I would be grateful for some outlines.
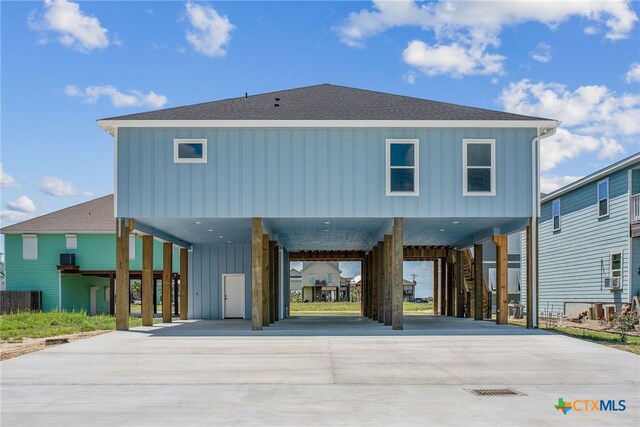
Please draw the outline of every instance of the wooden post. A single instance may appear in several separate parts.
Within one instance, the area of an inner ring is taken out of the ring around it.
[[[269,268],[269,234],[263,234],[262,241],[262,279],[263,283],[262,302],[262,326],[269,326],[270,310],[270,293]]]
[[[163,264],[162,287],[162,318],[164,323],[170,323],[172,319],[171,304],[172,306],[172,285],[171,281],[172,277],[172,265],[173,245],[170,243],[163,243]]]
[[[271,324],[275,323],[276,319],[277,305],[277,293],[276,270],[276,254],[277,250],[275,241],[269,241],[269,278],[270,286],[269,284],[270,294],[269,302],[270,306],[270,313],[269,320]]]
[[[392,326],[392,273],[393,259],[392,255],[393,245],[393,235],[384,235],[384,258],[383,262],[384,266],[383,271],[384,287],[384,297],[385,309],[384,326]]]
[[[262,254],[262,248],[263,244],[262,239],[262,233],[263,227],[261,218],[253,218],[252,221],[252,330],[262,330],[262,295],[263,291],[262,272],[263,267]]]
[[[280,321],[280,312],[279,308],[281,303],[280,298],[280,268],[279,247],[277,246],[277,242],[274,242],[274,259],[273,263],[274,267],[273,271],[274,277],[274,315],[275,321]]]
[[[379,247],[377,263],[378,269],[377,267],[378,277],[377,283],[378,305],[378,322],[384,324],[385,320],[385,285],[384,287],[385,279],[384,271],[385,255],[385,251],[387,251],[383,240],[379,243]]]
[[[116,299],[115,305],[116,325],[116,330],[129,330],[129,315],[130,297],[128,292],[129,286],[129,219],[125,218],[117,218],[116,249],[116,291],[115,295]]]
[[[378,319],[378,293],[379,271],[379,256],[380,248],[377,244],[373,249],[372,270],[372,278],[371,285],[372,303],[371,316],[372,320],[377,321]]]
[[[181,320],[188,320],[188,285],[189,281],[188,260],[188,250],[181,247],[180,252],[180,309],[179,311]]]
[[[496,324],[508,324],[508,262],[507,239],[507,235],[496,235],[492,237],[496,247],[496,287],[497,291],[496,300]]]
[[[465,297],[464,276],[463,255],[461,250],[456,251],[455,266],[456,299],[456,317],[460,318],[465,317]]]
[[[474,290],[473,288],[474,296],[474,305],[473,309],[474,313],[474,320],[483,320],[483,288],[482,290],[483,282],[483,246],[477,243],[474,247]]]
[[[433,259],[433,297],[432,301],[433,311],[433,315],[437,315],[439,306],[438,293],[439,289],[438,282],[439,274],[438,269],[438,259]]]
[[[177,318],[179,315],[179,275],[174,273],[173,278],[173,298],[174,314]]]
[[[158,289],[157,279],[154,278],[153,283],[153,311],[154,315],[157,314],[157,299],[158,301],[157,294],[157,287]]]
[[[374,264],[373,259],[374,259],[373,255],[374,251],[373,250],[368,253],[368,260],[367,285],[366,283],[367,289],[367,317],[372,319],[373,315],[372,304],[373,298],[372,285],[374,277],[373,276],[373,266]]]
[[[455,295],[454,286],[454,265],[453,261],[454,255],[453,256],[454,251],[451,252],[447,258],[447,287],[446,316],[455,316],[454,309],[454,299]]]
[[[403,330],[403,242],[403,218],[394,218],[393,228],[392,257],[392,265],[392,330]]]
[[[364,282],[366,278],[365,269],[366,271],[366,256],[365,254],[365,258],[360,261],[360,284],[361,282],[360,291],[360,307],[361,315],[363,316],[365,315],[364,296]]]
[[[142,248],[142,269],[141,292],[141,318],[143,326],[153,326],[153,304],[155,304],[153,300],[154,293],[152,288],[153,286],[153,236],[149,235],[144,235],[142,238],[143,247]]]
[[[112,272],[109,275],[109,312],[112,317],[115,313],[115,276]]]
[[[440,299],[440,304],[439,315],[446,315],[447,305],[447,288],[446,284],[447,278],[447,267],[446,258],[440,258],[439,262],[440,266],[440,291],[439,295]]]
[[[534,313],[533,312],[534,303],[533,305],[532,271],[532,232],[531,221],[530,219],[526,229],[525,235],[526,243],[526,328],[533,328]]]

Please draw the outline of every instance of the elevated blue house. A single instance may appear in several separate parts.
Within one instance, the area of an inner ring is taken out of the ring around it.
[[[116,208],[120,253],[125,253],[130,232],[182,247],[182,300],[188,305],[188,318],[250,317],[255,330],[287,316],[289,260],[361,260],[363,264],[363,314],[398,329],[402,328],[402,260],[427,260],[443,263],[440,301],[446,301],[443,314],[464,316],[465,297],[460,249],[494,240],[499,258],[506,255],[506,234],[529,228],[534,254],[538,209],[539,140],[554,133],[557,121],[326,84],[99,120],[99,125],[114,136],[116,164]],[[502,284],[503,295],[498,300],[498,322],[506,322],[507,264],[498,262],[497,280]],[[532,297],[529,324],[535,328],[537,308]],[[118,269],[123,281],[128,271],[124,255]],[[536,265],[532,263],[530,291],[535,293]],[[120,318],[118,327],[126,329],[126,318]],[[482,295],[480,284],[473,295]]]
[[[573,316],[585,311],[595,302],[615,306],[619,311],[622,304],[632,302],[633,297],[637,297],[640,291],[640,152],[549,194],[542,198],[539,232],[539,305],[541,312]],[[526,300],[526,292],[521,297]]]

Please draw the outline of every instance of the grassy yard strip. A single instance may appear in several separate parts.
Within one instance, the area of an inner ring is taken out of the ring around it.
[[[360,315],[360,302],[317,302],[311,303],[291,302],[290,309],[291,316],[297,316],[334,315]],[[410,315],[432,314],[432,303],[411,303],[405,302],[403,306],[404,314]]]
[[[21,313],[8,314],[0,317],[0,339],[11,342],[18,342],[23,338],[41,338],[85,332],[104,330],[115,330],[115,317],[107,315],[89,315],[83,312],[19,312]],[[130,316],[130,327],[141,326],[141,319]]]

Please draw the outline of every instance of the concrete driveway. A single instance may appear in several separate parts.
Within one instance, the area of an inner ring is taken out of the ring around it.
[[[396,331],[360,317],[324,317],[290,319],[253,333],[248,321],[191,321],[102,335],[1,362],[1,426],[76,425],[196,426],[201,425],[291,425],[295,426],[336,425],[362,426],[391,425],[537,426],[640,425],[640,356],[546,332],[465,319],[426,316],[405,318],[405,331]],[[569,411],[567,415],[553,408],[560,397],[565,400],[626,400],[626,411]],[[470,389],[509,388],[520,394],[504,396],[475,396]]]

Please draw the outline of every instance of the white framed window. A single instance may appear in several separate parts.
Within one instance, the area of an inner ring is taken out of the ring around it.
[[[597,183],[597,201],[598,217],[604,217],[609,215],[609,179],[607,178],[602,180]]]
[[[135,260],[136,250],[136,240],[135,236],[129,236],[129,259],[131,260]]]
[[[610,255],[610,279],[619,278],[622,276],[622,252],[616,252],[611,254]]]
[[[207,163],[207,139],[184,139],[176,138],[174,141],[174,163]]]
[[[386,139],[386,196],[419,196],[419,139]]]
[[[310,274],[308,277],[308,284],[314,285],[315,283],[315,279],[314,275]]]
[[[561,199],[557,199],[553,200],[552,205],[552,215],[553,227],[553,231],[559,231],[561,227]]]
[[[333,273],[328,273],[327,276],[327,284],[333,284]]]
[[[495,139],[463,139],[463,196],[495,196],[496,192],[496,178]]]
[[[105,287],[104,290],[104,298],[105,302],[109,303],[110,301],[110,296],[109,287]]]
[[[75,234],[67,234],[65,235],[66,243],[66,248],[67,250],[72,249],[77,249],[77,235]]]
[[[23,248],[23,260],[38,260],[38,236],[35,234],[22,234]]]

